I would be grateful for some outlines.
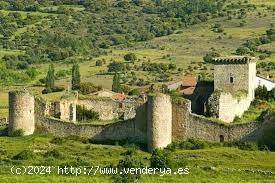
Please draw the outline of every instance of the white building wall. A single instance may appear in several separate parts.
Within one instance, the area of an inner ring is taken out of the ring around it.
[[[275,83],[270,80],[257,76],[256,79],[256,87],[260,86],[264,86],[262,85],[266,86],[268,91],[273,90],[271,89],[275,88]]]

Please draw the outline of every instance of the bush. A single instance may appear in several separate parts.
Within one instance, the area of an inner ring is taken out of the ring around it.
[[[150,159],[150,167],[155,168],[169,168],[171,164],[167,156],[167,154],[163,153],[165,152],[159,149],[155,149],[152,153],[152,155]]]
[[[56,144],[60,145],[64,143],[64,139],[59,137],[57,137],[53,138],[50,142],[50,143],[55,144]]]
[[[46,94],[56,92],[64,91],[66,89],[63,87],[55,86],[52,88],[46,88],[42,90],[42,94]]]
[[[35,156],[34,152],[29,150],[23,150],[23,151],[19,153],[12,158],[14,160],[26,160],[33,159]]]
[[[97,60],[96,62],[96,66],[102,66],[103,65],[103,61],[101,60]]]
[[[270,150],[275,151],[275,140],[274,142],[275,136],[275,124],[273,120],[273,124],[272,122],[272,116],[269,122],[268,126],[266,126],[263,130],[262,137],[260,143],[260,147],[262,150],[263,146],[265,146]],[[274,116],[273,118],[274,120]]]
[[[123,70],[124,64],[120,62],[115,62],[115,61],[111,63],[107,66],[108,68],[108,72],[119,72]]]
[[[89,82],[82,82],[84,83],[80,83],[80,90],[79,88],[80,93],[85,95],[96,92],[102,90],[102,87],[100,86],[95,86],[93,83]]]
[[[50,157],[59,158],[63,155],[56,149],[52,150],[50,150],[45,153],[44,156],[46,157]]]
[[[219,53],[215,52],[210,52],[212,53],[207,53],[203,58],[204,62],[206,63],[210,63],[214,57],[218,57],[221,55]]]
[[[57,71],[58,72],[54,75],[58,78],[65,78],[66,76],[71,74],[71,71],[69,70],[61,70]]]
[[[252,142],[238,142],[237,145],[239,149],[244,150],[254,151],[259,150],[258,145],[256,143]]]
[[[131,96],[139,96],[140,94],[139,90],[137,89],[132,89],[128,94]]]
[[[24,136],[24,130],[23,129],[19,129],[17,130],[16,130],[10,134],[10,136],[15,137],[20,137]]]
[[[132,168],[142,168],[143,166],[143,165],[140,161],[133,158],[132,154],[130,155],[126,155],[124,159],[120,160],[117,166],[117,167],[119,171],[117,172],[123,172],[123,169]],[[118,173],[113,176],[114,180],[115,183],[128,183],[137,182],[141,175],[139,174],[133,174],[127,173],[129,174],[121,173],[123,174]]]
[[[240,47],[236,50],[236,54],[239,55],[245,55],[250,53],[252,51],[247,47]]]
[[[259,99],[266,100],[264,99],[268,99],[268,93],[269,93],[266,87],[267,86],[262,85],[264,86],[258,86],[255,90],[255,97]]]
[[[190,150],[203,149],[207,148],[209,146],[207,142],[201,140],[193,139],[189,139],[186,141],[182,141],[184,142],[179,143],[179,148],[182,149]]]
[[[76,110],[77,115],[77,119],[78,121],[93,120],[99,120],[99,114],[96,112],[92,110],[89,110],[83,106],[81,106],[77,105]]]
[[[127,61],[133,62],[137,60],[137,56],[133,53],[129,53],[124,56],[124,60]]]
[[[28,68],[26,72],[27,75],[32,79],[33,79],[39,74],[37,70],[35,68],[31,67],[32,68]]]

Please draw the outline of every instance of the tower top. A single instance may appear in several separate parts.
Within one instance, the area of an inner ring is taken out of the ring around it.
[[[226,57],[216,57],[212,59],[211,63],[218,65],[221,64],[246,64],[254,62],[256,62],[256,58],[255,57],[243,56],[230,56]]]

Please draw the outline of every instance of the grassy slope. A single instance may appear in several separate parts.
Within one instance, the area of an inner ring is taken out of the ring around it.
[[[213,71],[211,65],[206,65],[207,71],[202,71],[201,69],[198,65],[204,55],[212,50],[214,50],[224,55],[232,55],[236,49],[248,39],[260,36],[269,28],[271,23],[275,24],[274,14],[269,10],[261,6],[262,4],[269,5],[274,5],[274,2],[270,0],[261,1],[251,0],[249,2],[257,5],[258,9],[254,12],[250,12],[245,19],[246,23],[243,27],[239,27],[239,24],[242,20],[234,18],[231,20],[227,20],[227,17],[214,19],[207,22],[194,25],[182,30],[178,30],[182,32],[181,33],[163,37],[157,38],[147,42],[143,42],[134,44],[130,47],[123,48],[123,45],[109,49],[108,55],[88,60],[84,62],[80,63],[80,68],[82,81],[90,81],[97,85],[101,85],[105,88],[111,89],[112,79],[112,75],[96,75],[101,71],[106,71],[106,65],[99,67],[95,67],[96,60],[105,59],[109,63],[111,58],[118,61],[123,61],[123,56],[130,51],[136,53],[141,62],[150,60],[151,62],[166,63],[174,63],[179,67],[184,68],[184,72],[175,75],[189,74],[196,75],[202,72],[206,72],[210,75]],[[45,77],[48,68],[48,64],[41,64],[34,67],[37,67],[40,73],[36,80],[32,81],[29,85],[36,83],[38,79]],[[211,26],[216,23],[220,23],[224,28],[224,33],[215,33],[211,30]],[[65,69],[68,70],[71,68],[71,64],[59,63],[55,65],[56,71]],[[136,72],[137,77],[151,80],[154,78],[141,70]],[[70,82],[70,78],[68,77],[57,81],[57,84],[67,88]],[[20,52],[13,50],[0,50],[0,57],[6,54],[20,54]],[[30,14],[37,15],[44,17],[49,13],[34,12],[30,12]],[[49,95],[49,100],[59,96],[57,93],[53,95]],[[274,53],[271,58],[267,58],[264,62],[269,61],[274,61]],[[188,66],[195,67],[199,68],[192,71],[188,70]],[[163,59],[162,57],[169,54],[171,59]],[[40,91],[43,89],[35,87],[31,90]],[[21,30],[16,31],[17,35],[26,29],[24,28]],[[266,14],[266,16],[259,16],[257,12],[262,12],[262,14]],[[269,71],[268,73],[275,76],[275,71]],[[262,71],[261,74],[266,77],[267,72]],[[19,12],[24,16],[26,16],[26,12]],[[76,7],[80,11],[82,11],[81,7]],[[216,39],[220,36],[223,39]],[[7,97],[3,103],[7,102]],[[264,45],[265,47],[271,45]],[[5,13],[8,12],[1,10]],[[5,91],[1,90],[0,93]],[[50,14],[54,16],[56,14]]]
[[[119,160],[123,158],[123,153],[127,151],[128,147],[101,145],[85,144],[79,141],[67,140],[62,144],[58,145],[50,143],[52,137],[43,135],[35,135],[26,137],[0,137],[1,147],[0,182],[9,182],[13,181],[18,182],[33,182],[42,181],[58,182],[62,181],[87,182],[87,180],[95,182],[112,182],[112,177],[104,175],[88,176],[82,175],[76,178],[73,176],[64,176],[53,174],[49,176],[28,175],[20,176],[11,175],[9,168],[13,165],[23,166],[24,165],[47,165],[56,166],[60,165],[85,166],[99,165],[104,166],[117,164]],[[274,180],[274,175],[265,175],[260,173],[248,171],[250,170],[269,171],[275,172],[275,152],[244,151],[233,148],[226,148],[222,147],[218,148],[199,150],[177,150],[172,154],[171,159],[178,162],[187,162],[187,165],[190,169],[190,174],[183,176],[165,175],[167,176],[151,175],[145,175],[141,177],[141,182],[177,182],[181,181],[194,182],[234,182],[238,181],[247,182],[261,182]],[[25,160],[11,160],[13,156],[26,149],[37,152],[33,159]],[[148,165],[149,154],[145,152],[138,150],[134,156],[136,158]],[[44,153],[53,149],[57,149],[62,155],[58,158],[44,157]]]

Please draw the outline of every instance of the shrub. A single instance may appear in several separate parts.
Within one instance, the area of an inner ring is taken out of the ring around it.
[[[97,60],[96,62],[96,66],[102,66],[103,65],[103,61],[101,60]]]
[[[50,142],[50,143],[55,144],[56,144],[60,145],[64,143],[64,139],[59,137],[57,137],[53,138]]]
[[[10,134],[10,136],[15,137],[22,137],[24,134],[24,130],[23,129],[19,129],[14,131]]]
[[[238,142],[237,145],[239,149],[244,150],[255,151],[259,149],[257,144],[253,142]]]
[[[127,94],[130,92],[131,88],[129,86],[125,85],[121,85],[121,91]]]
[[[101,86],[97,86],[90,82],[82,82],[84,83],[80,83],[80,90],[79,88],[80,93],[84,94],[84,95],[96,92],[102,90],[102,87]]]
[[[268,98],[268,91],[266,87],[267,86],[262,85],[264,86],[258,86],[255,90],[255,96],[256,98],[264,100]]]
[[[120,62],[115,62],[115,61],[111,63],[107,66],[108,68],[108,72],[119,72],[123,70],[124,64]]]
[[[179,143],[179,148],[183,149],[192,150],[200,149],[204,149],[208,147],[208,145],[205,141],[194,139],[189,139],[186,141],[182,141],[184,142]]]
[[[77,115],[77,119],[78,121],[93,120],[98,120],[99,118],[99,114],[96,112],[92,110],[89,110],[83,106],[81,106],[77,105],[76,110]]]
[[[16,155],[11,159],[15,160],[26,160],[33,159],[35,155],[33,151],[28,150],[24,150],[22,151]]]
[[[133,53],[129,53],[124,56],[124,60],[127,61],[133,62],[137,60],[137,56]]]
[[[271,121],[272,120],[272,116],[270,120],[268,126],[263,129],[262,137],[260,143],[260,148],[264,146],[265,146],[269,149],[273,151],[275,151],[275,140],[274,142],[275,136],[275,123]],[[273,118],[274,120],[274,117]]]
[[[167,154],[163,153],[165,152],[159,149],[155,149],[152,153],[152,155],[150,159],[150,167],[155,168],[169,168],[171,164],[167,156]]]
[[[204,62],[208,63],[211,62],[214,57],[218,57],[221,55],[219,53],[215,52],[210,52],[212,53],[207,53],[203,58]]]
[[[139,90],[137,89],[132,89],[128,94],[131,96],[139,96],[140,94]]]
[[[123,169],[130,168],[142,168],[143,166],[143,165],[140,161],[133,158],[132,154],[130,155],[126,155],[124,159],[120,160],[117,166],[117,167],[119,171],[117,172],[123,172],[121,175],[120,173],[116,174],[113,176],[114,180],[115,183],[127,183],[138,182],[136,181],[140,178],[140,174],[133,174],[127,173],[129,174],[124,173],[123,170]]]
[[[69,70],[61,70],[57,71],[58,72],[54,75],[58,78],[65,78],[66,76],[71,74],[71,71]]]
[[[54,88],[48,88],[48,87],[42,90],[42,94],[46,94],[56,92],[64,91],[66,89],[64,87],[56,86],[52,87]]]
[[[31,67],[32,68],[28,68],[26,72],[27,75],[32,79],[33,79],[39,74],[37,70],[35,68]]]
[[[45,153],[44,156],[46,157],[50,157],[59,158],[63,155],[56,149],[52,150],[50,150]]]
[[[236,50],[236,54],[241,55],[245,55],[250,53],[252,51],[247,47],[240,47]]]

